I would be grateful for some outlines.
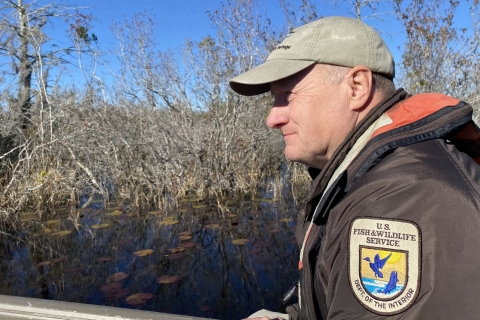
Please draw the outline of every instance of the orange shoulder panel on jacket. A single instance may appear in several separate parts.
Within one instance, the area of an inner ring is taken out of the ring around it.
[[[455,106],[461,101],[459,100],[442,94],[434,93],[428,93],[424,94],[419,94],[406,99],[402,101],[386,112],[386,113],[393,122],[390,124],[380,128],[373,133],[372,138],[386,132],[414,122],[432,114],[447,106]]]

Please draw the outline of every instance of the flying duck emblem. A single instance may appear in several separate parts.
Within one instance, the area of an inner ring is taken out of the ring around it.
[[[388,259],[391,257],[392,253],[391,253],[387,256],[385,258],[381,259],[378,253],[377,253],[374,258],[374,262],[371,262],[370,258],[368,257],[366,257],[362,260],[365,260],[369,262],[370,268],[374,271],[375,275],[375,277],[383,278],[383,275],[381,271],[379,270],[382,269],[384,267]]]

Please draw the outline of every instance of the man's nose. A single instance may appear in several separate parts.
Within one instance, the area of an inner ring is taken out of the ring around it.
[[[266,125],[270,128],[274,129],[283,127],[287,122],[288,124],[288,118],[286,114],[285,109],[284,107],[273,106],[271,109],[269,114],[266,120]]]

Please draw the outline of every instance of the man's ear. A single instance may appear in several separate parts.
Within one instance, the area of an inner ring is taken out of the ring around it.
[[[368,67],[360,65],[353,68],[350,71],[346,76],[347,78],[348,92],[348,96],[350,103],[350,110],[361,111],[368,106],[371,101],[373,97],[373,82],[372,73]]]

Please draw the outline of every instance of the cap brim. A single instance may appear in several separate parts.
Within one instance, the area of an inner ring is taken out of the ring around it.
[[[270,83],[286,78],[303,70],[316,63],[315,61],[272,59],[274,60],[269,60],[262,64],[230,80],[230,87],[239,94],[247,96],[251,96],[261,94],[270,91]]]

